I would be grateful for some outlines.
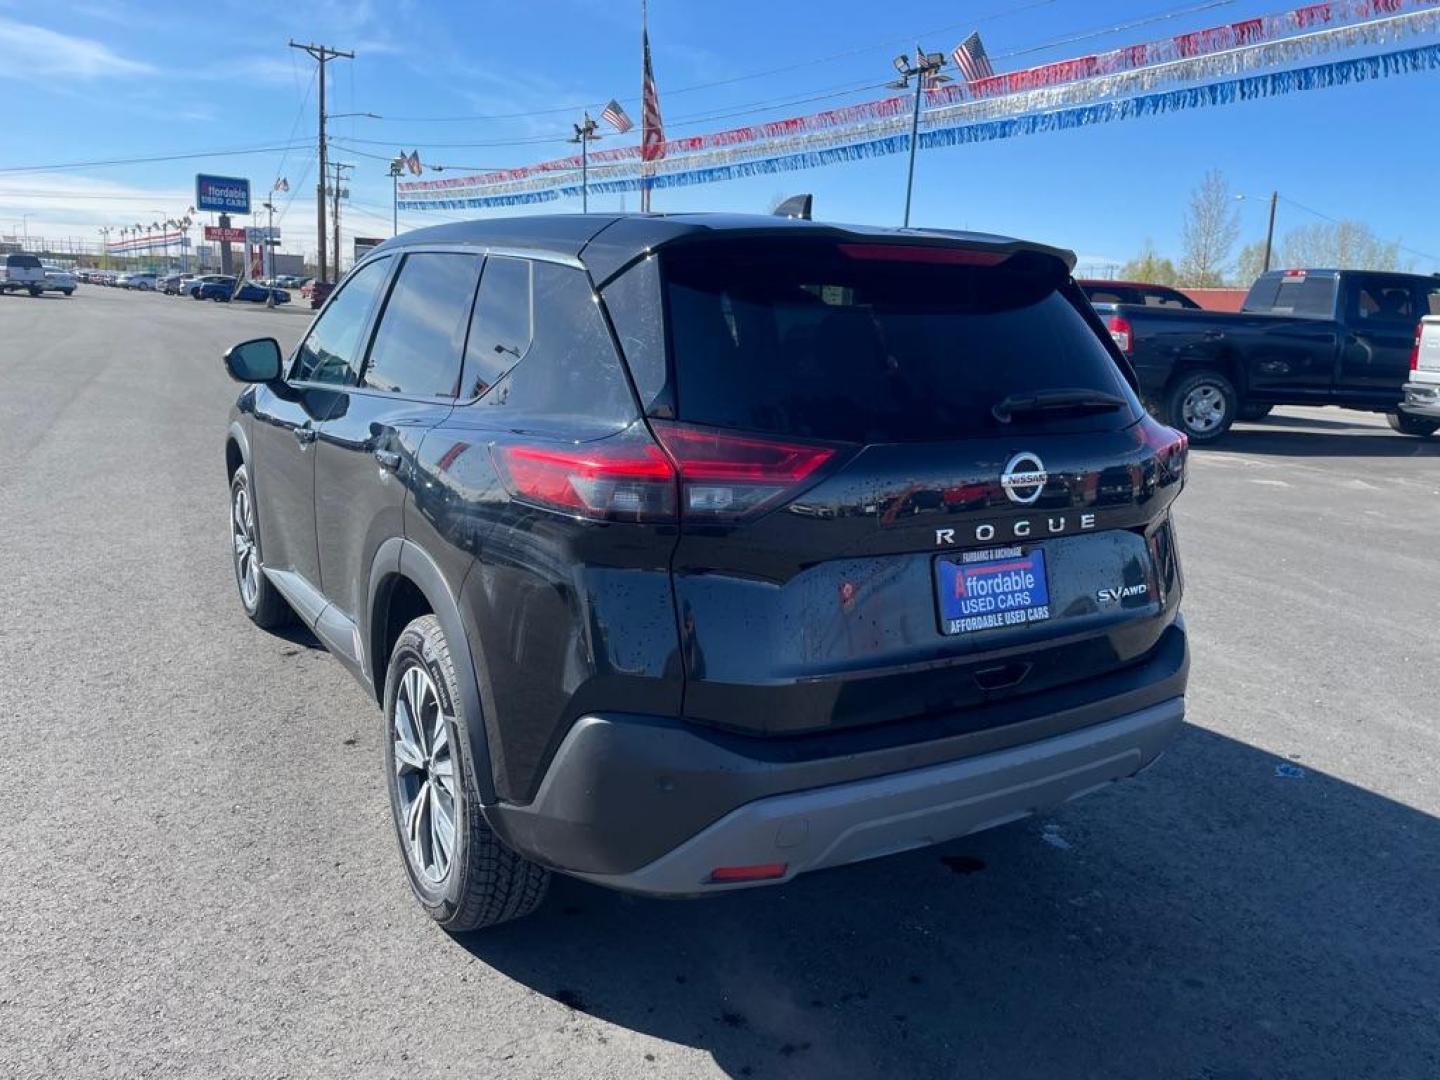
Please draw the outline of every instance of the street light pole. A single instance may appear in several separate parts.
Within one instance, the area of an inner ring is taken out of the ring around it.
[[[946,64],[944,53],[926,53],[917,46],[914,63],[907,54],[896,55],[892,64],[901,77],[889,85],[893,88],[902,89],[908,88],[910,78],[915,79],[915,90],[909,146],[907,181],[903,227],[908,228],[910,223],[916,153],[918,146],[918,128],[923,98],[923,92],[927,85],[933,88],[949,81],[949,77],[939,73]]]
[[[405,158],[403,154],[391,160],[389,164],[389,175],[392,179],[392,236],[398,235],[398,179],[405,167]]]
[[[588,213],[588,142],[602,137],[597,134],[598,124],[585,112],[583,118],[583,124],[572,124],[575,134],[569,141],[573,143],[579,143],[581,150],[582,194],[582,213]]]

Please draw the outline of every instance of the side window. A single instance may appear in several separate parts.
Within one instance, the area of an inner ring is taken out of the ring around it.
[[[1422,286],[1422,300],[1419,315],[1440,315],[1440,283],[1433,286]]]
[[[526,259],[491,256],[486,261],[472,320],[464,367],[460,398],[467,400],[482,395],[522,358],[530,347],[533,332],[532,264]]]
[[[418,253],[405,256],[381,315],[361,380],[365,387],[417,397],[455,397],[457,391],[465,339],[480,272],[481,256],[458,253]]]
[[[652,255],[635,264],[604,289],[604,299],[643,405],[648,409],[665,387],[667,371],[663,319],[663,304],[657,256]]]
[[[1360,322],[1414,324],[1419,318],[1415,308],[1415,299],[1407,282],[1402,279],[1379,277],[1354,278],[1349,285],[1351,300],[1348,306],[1351,318]]]
[[[534,338],[527,353],[483,400],[483,404],[554,416],[581,416],[589,419],[625,423],[636,417],[634,399],[587,275],[581,270],[548,263],[535,263],[533,269]]]
[[[351,274],[309,333],[297,352],[291,375],[292,381],[306,381],[345,386],[356,385],[361,359],[361,335],[377,295],[388,275],[391,259],[386,257],[366,264]]]

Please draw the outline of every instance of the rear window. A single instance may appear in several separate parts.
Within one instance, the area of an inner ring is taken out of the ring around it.
[[[1243,312],[1319,317],[1334,317],[1336,278],[1333,274],[1286,274],[1260,277],[1253,285],[1242,308]]]
[[[997,267],[948,262],[960,249],[932,248],[917,262],[912,247],[753,239],[666,250],[662,257],[678,417],[684,421],[763,432],[860,443],[933,441],[996,433],[1004,428],[989,410],[1008,395],[1063,388],[1134,397],[1104,345],[1065,293],[1066,271],[1057,261],[1038,255],[1018,254]],[[1089,431],[1120,426],[1134,419],[1122,412],[1046,421],[1050,425]]]
[[[39,258],[31,254],[9,254],[6,259],[6,265],[11,268],[40,269],[41,265]]]

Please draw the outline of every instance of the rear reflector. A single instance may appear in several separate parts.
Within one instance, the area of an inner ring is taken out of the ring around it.
[[[937,263],[986,267],[998,265],[1009,257],[1008,253],[952,247],[927,246],[907,244],[838,244],[838,250],[847,257],[862,260],[919,263]]]
[[[776,863],[734,867],[724,867],[713,870],[709,879],[709,883],[732,883],[771,880],[783,877],[788,869],[788,864]]]

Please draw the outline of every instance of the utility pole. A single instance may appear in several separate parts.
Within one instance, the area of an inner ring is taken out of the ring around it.
[[[568,142],[580,144],[581,149],[582,181],[582,213],[588,213],[588,143],[601,137],[597,134],[598,124],[585,112],[582,124],[572,124],[575,134]]]
[[[1269,207],[1269,218],[1263,258],[1263,272],[1269,272],[1271,264],[1275,221],[1278,198],[1278,190],[1272,192]]]
[[[340,225],[341,215],[340,211],[342,192],[348,193],[342,186],[342,170],[354,169],[353,165],[345,163],[336,162],[332,164],[334,169],[333,202],[333,219],[334,263],[335,277],[338,282],[340,276],[341,256],[341,232]]]
[[[318,281],[329,281],[326,248],[325,191],[327,176],[326,97],[325,64],[331,60],[339,58],[353,59],[355,54],[323,45],[295,43],[292,39],[288,46],[303,50],[318,62],[318,160],[317,207]],[[339,254],[337,249],[336,254],[337,267]]]

